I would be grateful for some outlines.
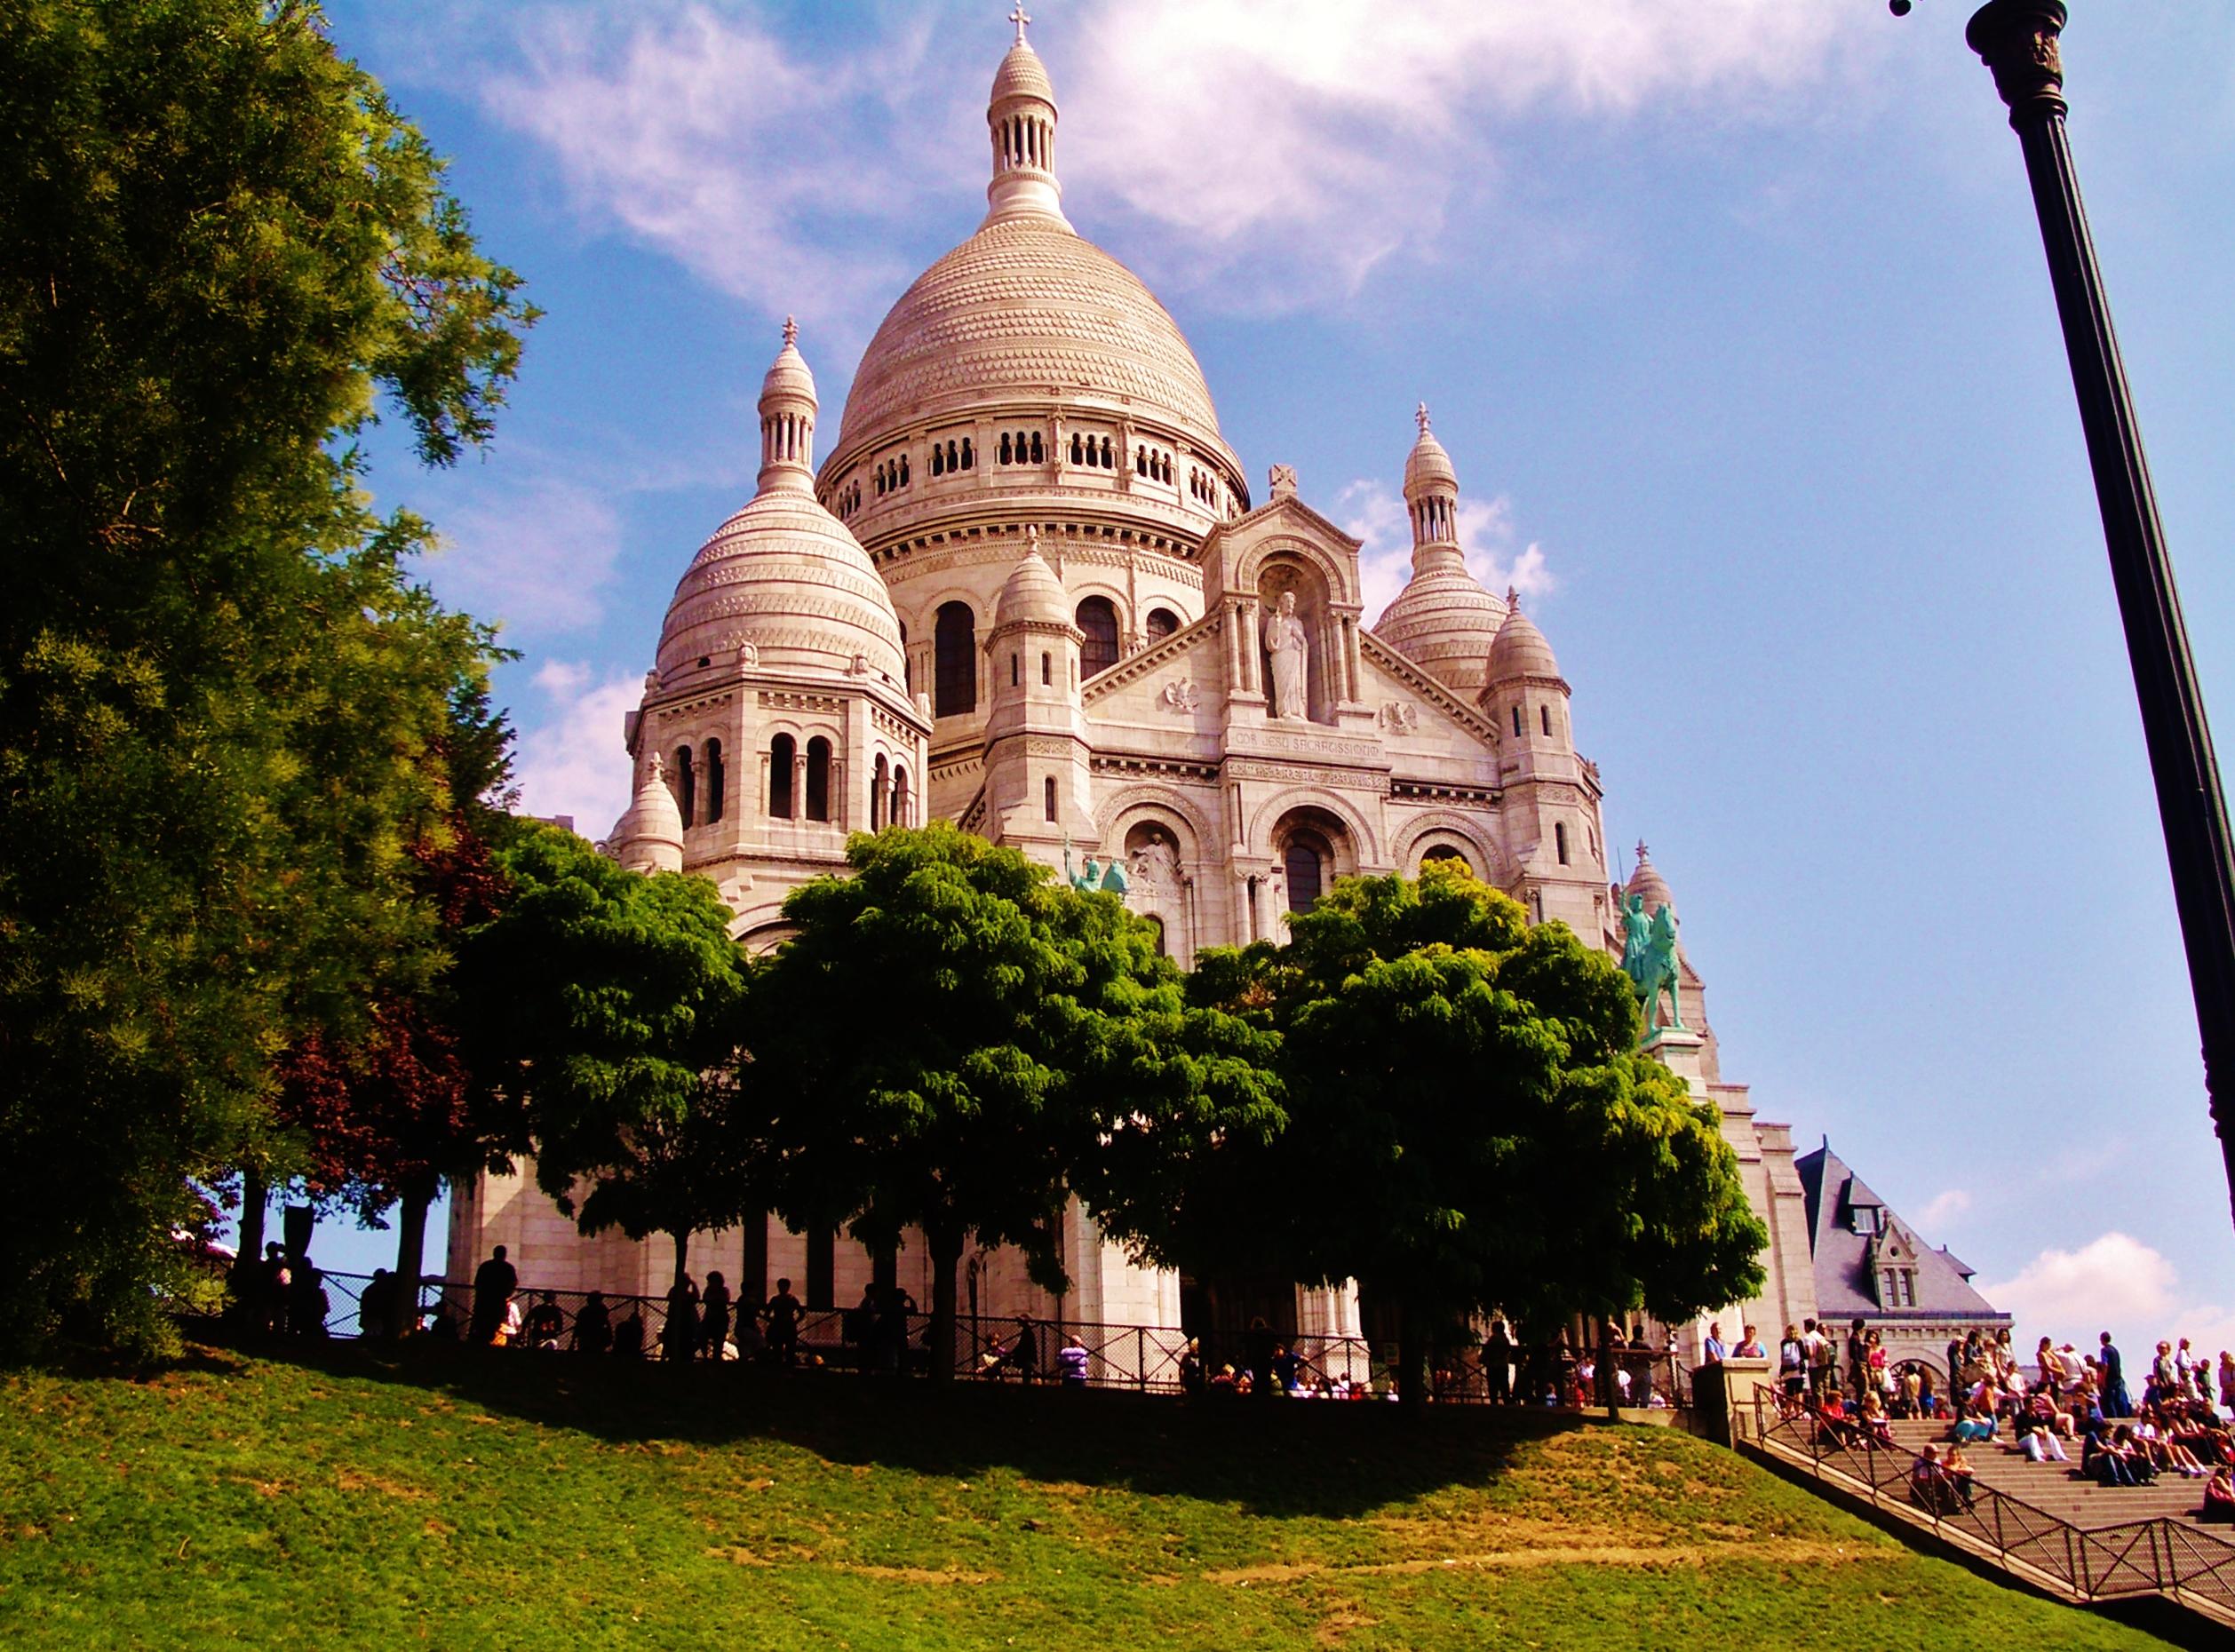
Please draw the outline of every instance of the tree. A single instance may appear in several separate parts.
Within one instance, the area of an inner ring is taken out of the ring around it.
[[[538,1185],[587,1232],[618,1224],[634,1238],[662,1230],[675,1236],[677,1280],[684,1274],[688,1234],[736,1220],[747,1191],[736,1143],[747,1127],[737,1051],[749,963],[728,932],[732,915],[710,880],[671,872],[646,877],[620,868],[569,830],[526,822],[498,859],[510,887],[500,912],[467,933],[460,948],[457,995],[473,1009],[463,1023],[465,1059],[486,1106],[518,1108],[535,1154]]]
[[[1073,1189],[1102,1206],[1119,1232],[1147,1226],[1141,1213],[1168,1188],[1189,1143],[1220,1127],[1266,1134],[1278,1116],[1245,1056],[1218,1045],[1219,1019],[1188,1010],[1173,965],[1157,957],[1153,934],[1114,897],[1052,886],[1047,869],[945,823],[854,836],[847,847],[853,877],[819,880],[793,892],[783,910],[797,932],[769,965],[752,1016],[752,1044],[768,1116],[775,1209],[796,1228],[844,1225],[864,1243],[895,1245],[910,1227],[922,1233],[933,1274],[931,1373],[942,1381],[953,1375],[958,1265],[967,1239],[1022,1249],[1034,1280],[1052,1291],[1066,1287],[1055,1242],[1060,1217]]]
[[[454,696],[486,687],[488,632],[441,609],[403,574],[425,525],[370,512],[354,441],[386,396],[433,464],[485,440],[531,320],[512,274],[481,256],[433,155],[369,77],[335,54],[314,5],[253,0],[59,1],[0,14],[0,112],[11,134],[0,174],[0,1115],[17,1180],[0,1221],[0,1337],[20,1353],[60,1331],[147,1346],[168,1336],[152,1292],[179,1258],[173,1233],[206,1217],[196,1190],[237,1167],[285,1169],[270,1113],[274,1060],[313,1029],[359,1036],[366,1005],[439,972],[434,917],[414,892],[412,854],[456,804],[429,753],[444,735]]]
[[[1627,981],[1611,962],[1557,924],[1529,926],[1519,905],[1452,865],[1430,863],[1417,884],[1396,877],[1344,879],[1308,913],[1292,915],[1292,944],[1211,955],[1196,990],[1280,1030],[1290,1127],[1229,1179],[1229,1195],[1247,1199],[1250,1224],[1303,1280],[1351,1279],[1398,1311],[1402,1398],[1419,1398],[1432,1338],[1473,1314],[1501,1308],[1529,1322],[1642,1306],[1672,1318],[1756,1291],[1766,1234],[1750,1211],[1715,1116],[1661,1065],[1634,1052],[1638,1020]],[[1271,1199],[1248,1196],[1251,1185],[1277,1190]]]

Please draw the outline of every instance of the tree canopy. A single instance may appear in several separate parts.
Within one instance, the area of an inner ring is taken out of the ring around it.
[[[1308,913],[1291,915],[1292,943],[1206,954],[1191,989],[1279,1033],[1290,1127],[1262,1153],[1248,1153],[1221,1179],[1218,1195],[1242,1211],[1212,1236],[1245,1226],[1253,1238],[1240,1251],[1195,1256],[1197,1267],[1284,1265],[1298,1279],[1357,1279],[1365,1293],[1398,1307],[1408,1394],[1416,1392],[1427,1339],[1467,1315],[1498,1309],[1538,1321],[1644,1307],[1672,1319],[1753,1293],[1766,1235],[1749,1210],[1715,1115],[1660,1064],[1635,1052],[1638,1020],[1629,985],[1612,962],[1558,924],[1529,926],[1519,905],[1451,864],[1430,862],[1417,883],[1396,877],[1343,879]]]
[[[195,1190],[237,1168],[290,1169],[272,1111],[274,1060],[314,1029],[351,1040],[368,1031],[367,1006],[440,974],[439,913],[417,883],[415,853],[446,843],[457,802],[440,752],[460,703],[483,692],[494,647],[487,629],[443,610],[404,572],[426,528],[410,515],[374,513],[354,437],[385,406],[401,416],[431,464],[486,440],[531,320],[513,273],[482,257],[425,139],[327,40],[315,6],[260,0],[61,1],[0,13],[0,1116],[17,1178],[0,1224],[0,1339],[29,1347],[60,1330],[131,1343],[165,1336],[150,1292],[209,1211]]]
[[[1064,1284],[1056,1227],[1071,1190],[1100,1199],[1120,1232],[1181,1173],[1189,1145],[1219,1128],[1268,1137],[1280,1116],[1248,1058],[1249,1029],[1234,1024],[1222,1048],[1219,1017],[1188,1009],[1175,970],[1117,897],[1054,886],[1046,868],[944,823],[851,838],[852,877],[818,880],[794,892],[783,909],[796,932],[769,965],[751,1019],[756,1067],[770,1119],[775,1208],[796,1227],[843,1225],[871,1244],[894,1244],[911,1226],[921,1231],[932,1262],[934,1373],[950,1372],[958,1265],[966,1238],[1021,1248],[1036,1279],[1053,1290]]]

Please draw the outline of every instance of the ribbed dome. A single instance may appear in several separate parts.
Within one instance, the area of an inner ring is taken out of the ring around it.
[[[997,105],[1007,99],[1018,96],[1038,98],[1053,105],[1054,99],[1052,83],[1038,53],[1028,43],[1021,39],[1007,52],[999,66],[990,92],[990,101]]]
[[[1430,486],[1439,485],[1456,490],[1457,478],[1451,458],[1440,441],[1423,422],[1418,439],[1407,460],[1404,472],[1404,489],[1408,499]]]
[[[1487,682],[1502,682],[1523,677],[1558,678],[1560,674],[1556,660],[1545,637],[1522,610],[1509,591],[1508,611],[1490,650]]]
[[[1212,399],[1199,366],[1177,324],[1141,281],[1116,259],[1053,218],[1028,217],[989,223],[919,276],[886,316],[864,353],[847,397],[837,456],[924,420],[1056,394],[1127,402],[1137,414],[1169,420],[1213,453],[1223,451]]]
[[[1642,909],[1649,916],[1664,905],[1675,912],[1675,903],[1668,885],[1650,861],[1644,843],[1641,840],[1636,846],[1637,863],[1624,890],[1625,895],[1640,894],[1643,896]]]
[[[995,631],[1017,623],[1036,623],[1069,626],[1073,623],[1069,599],[1062,582],[1044,557],[1034,536],[1003,585],[995,606],[994,628]]]
[[[608,843],[612,854],[624,866],[636,870],[680,870],[684,827],[679,807],[665,781],[663,759],[655,752],[648,764],[646,779],[613,830]]]
[[[1471,699],[1488,679],[1489,657],[1507,614],[1506,605],[1477,583],[1453,550],[1447,563],[1417,571],[1373,627],[1375,634],[1443,683]]]
[[[902,684],[905,674],[898,623],[886,587],[860,544],[811,495],[796,488],[763,491],[726,521],[702,547],[677,586],[663,631],[657,660],[661,676],[752,643],[763,666],[820,668],[843,675],[860,654],[869,671]]]

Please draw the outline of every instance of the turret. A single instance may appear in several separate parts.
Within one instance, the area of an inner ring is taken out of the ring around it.
[[[680,871],[683,862],[683,822],[679,805],[667,782],[663,757],[655,750],[645,765],[644,776],[628,809],[616,824],[608,843],[610,854],[624,869],[642,872]]]
[[[1053,219],[1068,226],[1061,208],[1061,187],[1054,171],[1054,144],[1058,116],[1052,84],[1041,59],[1025,38],[1025,25],[1031,20],[1018,7],[1010,16],[1016,28],[1016,39],[998,68],[990,93],[987,116],[991,139],[993,173],[988,187],[989,223],[1033,217]]]
[[[1463,696],[1473,697],[1483,686],[1487,657],[1507,610],[1467,572],[1457,530],[1459,485],[1451,457],[1432,431],[1425,402],[1415,412],[1419,435],[1404,468],[1404,493],[1413,536],[1412,578],[1374,626],[1374,633]]]
[[[1500,779],[1507,816],[1533,845],[1525,856],[1525,898],[1539,918],[1561,918],[1582,936],[1602,934],[1610,917],[1598,813],[1599,790],[1595,773],[1575,752],[1570,716],[1570,688],[1545,636],[1521,608],[1518,591],[1508,589],[1506,617],[1491,648],[1479,705],[1499,726]]]
[[[1063,584],[1041,551],[1036,528],[1028,528],[1025,549],[999,592],[985,648],[991,687],[984,782],[990,821],[1000,839],[1082,838],[1091,840],[1095,831],[1086,806],[1088,792],[1087,746],[1080,695],[1080,651],[1085,634],[1074,621]]]

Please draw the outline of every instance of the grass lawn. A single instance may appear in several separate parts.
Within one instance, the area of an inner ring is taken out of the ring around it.
[[[1729,1454],[1665,1428],[1573,1426],[1454,1407],[1412,1420],[1381,1404],[1229,1402],[1197,1408],[1124,1394],[923,1386],[710,1367],[682,1370],[426,1345],[399,1352],[332,1346],[290,1363],[212,1349],[146,1378],[42,1374],[0,1378],[0,1646],[200,1646],[1059,1647],[1629,1648],[1673,1646],[2131,1648],[2163,1643],[1922,1557]]]

